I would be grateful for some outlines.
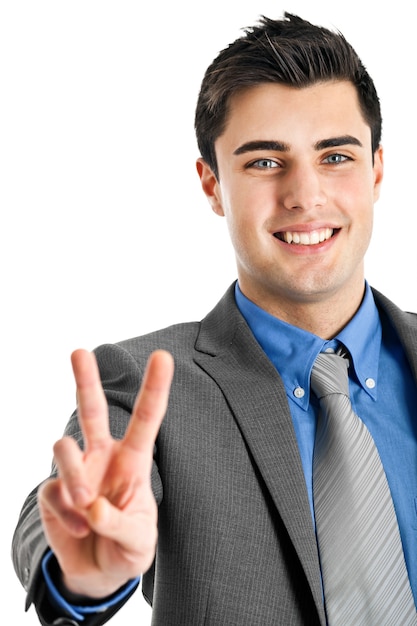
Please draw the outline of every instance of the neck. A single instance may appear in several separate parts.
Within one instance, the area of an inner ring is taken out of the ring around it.
[[[256,294],[249,295],[241,288],[243,293],[252,301],[270,314],[285,322],[303,329],[326,340],[334,338],[348,323],[356,313],[360,306],[364,295],[364,284],[362,288],[354,291],[347,290],[342,294],[338,294],[325,298],[300,298],[296,300],[291,300],[276,296],[266,298]]]

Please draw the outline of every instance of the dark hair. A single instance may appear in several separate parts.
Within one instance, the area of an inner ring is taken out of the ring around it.
[[[273,20],[261,15],[259,25],[244,29],[245,34],[220,52],[208,68],[202,82],[195,113],[195,128],[198,145],[201,155],[218,177],[218,172],[214,145],[216,140],[225,130],[231,97],[238,92],[262,83],[278,83],[301,88],[320,82],[335,80],[347,80],[355,86],[364,119],[371,129],[373,154],[380,145],[382,124],[379,100],[373,81],[353,48],[340,32],[317,26],[295,15],[285,12],[282,19]]]

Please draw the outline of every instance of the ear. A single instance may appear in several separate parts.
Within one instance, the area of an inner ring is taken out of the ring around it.
[[[380,145],[376,151],[375,150],[374,157],[374,164],[373,168],[374,174],[374,200],[375,202],[379,199],[382,180],[383,178],[383,149]]]
[[[213,211],[220,216],[224,216],[221,195],[220,186],[216,176],[208,164],[202,158],[198,158],[196,164],[197,170],[203,191],[207,198]]]

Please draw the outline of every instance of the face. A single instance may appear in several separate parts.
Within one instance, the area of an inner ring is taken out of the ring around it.
[[[378,150],[372,159],[371,132],[361,113],[355,89],[348,81],[323,82],[301,89],[275,84],[261,84],[237,95],[232,99],[226,128],[215,144],[219,172],[218,181],[204,160],[199,159],[197,166],[203,188],[214,211],[226,218],[236,257],[239,283],[246,296],[270,312],[275,313],[277,308],[335,301],[342,298],[346,303],[361,300],[364,288],[364,273],[363,260],[371,237],[374,203],[378,197],[382,174],[382,150]]]

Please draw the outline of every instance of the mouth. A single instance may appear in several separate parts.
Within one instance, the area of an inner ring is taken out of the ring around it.
[[[288,244],[308,246],[316,245],[324,242],[332,238],[340,229],[326,228],[314,230],[308,232],[302,231],[301,232],[295,231],[283,231],[274,233],[274,236],[280,240]]]

